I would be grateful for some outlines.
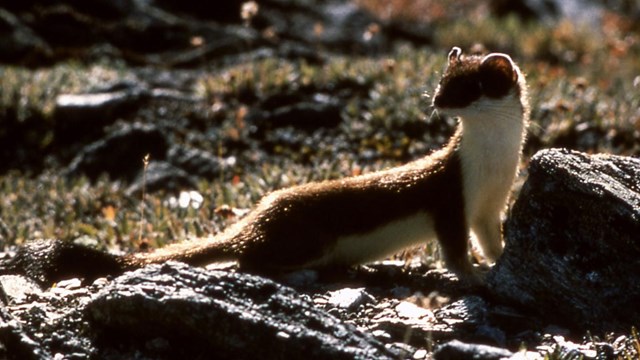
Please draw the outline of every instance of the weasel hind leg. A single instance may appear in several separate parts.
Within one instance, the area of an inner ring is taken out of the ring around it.
[[[473,283],[482,283],[481,278],[471,263],[468,252],[469,248],[469,232],[465,225],[458,224],[454,224],[444,221],[436,221],[436,231],[442,256],[447,269],[455,274],[463,281]]]

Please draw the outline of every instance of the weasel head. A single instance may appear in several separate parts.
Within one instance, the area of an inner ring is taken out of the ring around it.
[[[492,53],[485,56],[472,55],[468,56],[463,55],[460,48],[454,47],[449,53],[447,67],[437,89],[433,101],[435,108],[454,116],[461,116],[463,120],[476,114],[485,117],[493,115],[491,111],[504,111],[506,106],[521,113],[516,114],[526,122],[529,113],[524,75],[508,55],[500,53]]]

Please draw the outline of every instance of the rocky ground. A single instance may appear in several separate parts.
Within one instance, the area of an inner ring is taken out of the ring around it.
[[[276,282],[240,274],[198,270],[174,263],[92,283],[71,277],[50,287],[13,274],[2,277],[4,307],[0,316],[0,342],[9,358],[143,358],[206,357],[213,352],[222,358],[295,357],[300,351],[321,358],[415,358],[468,356],[505,357],[544,354],[557,358],[635,358],[640,351],[637,310],[640,284],[636,278],[639,193],[637,160],[591,158],[583,153],[540,153],[528,168],[529,158],[543,147],[566,147],[588,153],[602,152],[635,156],[640,153],[640,28],[640,11],[634,2],[486,2],[392,1],[385,7],[374,1],[266,0],[255,3],[231,1],[211,6],[195,1],[33,1],[8,1],[0,4],[0,170],[1,174],[0,240],[6,251],[3,262],[15,256],[15,245],[45,237],[117,253],[135,251],[216,232],[240,216],[267,191],[293,184],[361,173],[397,164],[425,154],[444,143],[455,125],[454,119],[432,115],[429,103],[448,49],[455,44],[469,51],[482,48],[510,53],[528,74],[533,110],[519,190],[529,172],[532,176],[506,222],[506,257],[490,272],[488,289],[468,289],[434,266],[437,256],[434,246],[340,276],[316,279],[314,273]],[[168,311],[156,323],[148,320],[161,309]]]

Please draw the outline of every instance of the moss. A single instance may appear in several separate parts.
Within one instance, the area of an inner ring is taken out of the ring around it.
[[[14,112],[15,120],[20,122],[30,118],[39,118],[45,121],[51,121],[57,96],[63,93],[79,93],[89,91],[97,87],[103,87],[107,84],[120,80],[124,80],[125,76],[122,72],[122,65],[112,64],[106,64],[83,65],[74,62],[60,63],[53,67],[34,70],[15,66],[8,66],[0,67],[0,111],[6,116],[2,117],[3,121],[7,121],[7,112]]]

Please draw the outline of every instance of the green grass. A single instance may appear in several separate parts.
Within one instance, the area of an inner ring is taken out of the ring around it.
[[[267,191],[288,185],[344,176],[394,165],[428,152],[442,144],[450,133],[454,123],[433,116],[429,109],[430,99],[444,66],[445,55],[450,45],[470,46],[480,41],[490,49],[509,51],[527,74],[533,112],[526,155],[545,147],[564,146],[584,151],[640,155],[640,70],[638,36],[611,30],[576,28],[564,22],[552,27],[531,23],[523,23],[514,18],[479,20],[471,18],[466,20],[441,22],[436,41],[442,48],[418,48],[402,45],[391,54],[380,57],[332,57],[326,64],[317,65],[295,60],[268,59],[213,70],[194,85],[193,92],[212,105],[211,120],[227,138],[250,136],[243,120],[247,110],[256,105],[256,100],[284,94],[333,93],[342,89],[356,89],[346,98],[342,114],[344,120],[337,130],[324,135],[316,144],[293,150],[284,145],[273,149],[273,159],[259,168],[237,170],[211,182],[203,181],[197,190],[205,196],[205,204],[197,211],[173,209],[166,205],[169,194],[152,194],[147,197],[145,238],[155,245],[216,231],[226,223],[217,220],[214,210],[222,204],[248,209]],[[0,178],[6,196],[2,201],[2,236],[4,244],[20,243],[32,238],[49,237],[71,240],[84,236],[95,237],[101,244],[130,246],[138,229],[140,199],[125,197],[123,185],[103,179],[92,185],[85,179],[64,180],[51,169],[34,179],[12,172]],[[15,122],[36,117],[49,131],[39,131],[40,148],[51,142],[53,136],[51,115],[56,96],[61,93],[86,91],[105,84],[136,77],[119,62],[88,65],[70,63],[36,71],[13,67],[0,68],[0,114],[13,114]],[[196,144],[222,157],[233,156],[233,150],[220,144]],[[425,137],[408,137],[406,129],[422,122],[428,125]],[[108,222],[104,219],[103,208],[115,202],[116,216]],[[376,153],[374,162],[362,161],[362,153]],[[337,156],[330,141],[344,143]],[[231,180],[235,174],[241,179],[234,184]],[[507,30],[496,33],[496,27]]]
[[[53,68],[42,68],[35,70],[14,66],[0,66],[0,75],[2,87],[0,91],[0,114],[6,115],[8,111],[15,112],[15,120],[20,121],[35,117],[50,120],[54,110],[57,96],[64,93],[77,93],[89,91],[97,87],[103,87],[116,81],[128,79],[122,64],[115,62],[86,65],[74,62],[56,64]]]
[[[562,146],[584,151],[639,156],[640,152],[640,52],[640,36],[621,21],[606,20],[600,28],[580,27],[565,21],[552,26],[524,22],[512,17],[497,19],[474,16],[453,20],[445,16],[426,19],[434,21],[434,47],[416,48],[404,44],[385,56],[356,57],[336,56],[320,66],[300,60],[267,59],[216,69],[198,79],[192,90],[210,110],[203,116],[208,127],[216,127],[224,139],[245,139],[251,136],[244,115],[262,99],[274,96],[319,93],[333,94],[347,88],[342,115],[344,120],[336,129],[305,135],[314,141],[295,150],[284,143],[271,149],[270,156],[258,166],[238,164],[214,179],[202,179],[195,190],[205,199],[198,208],[176,206],[171,198],[179,195],[160,192],[148,194],[144,197],[127,195],[126,184],[102,178],[93,183],[84,178],[64,179],[57,168],[51,168],[41,174],[29,176],[15,171],[0,176],[0,245],[7,246],[41,238],[51,238],[88,243],[103,249],[128,252],[215,233],[237,219],[224,209],[248,209],[270,190],[312,181],[336,178],[396,165],[426,153],[445,142],[454,125],[450,119],[433,116],[429,109],[430,98],[445,64],[446,52],[454,45],[468,49],[479,43],[489,50],[507,52],[516,60],[527,75],[531,99],[532,119],[524,161],[539,149]],[[97,64],[62,63],[50,68],[32,70],[16,67],[0,67],[0,122],[37,122],[38,127],[28,139],[33,151],[41,151],[55,140],[53,109],[58,94],[83,92],[125,79],[136,79],[134,72],[117,61]],[[195,141],[186,145],[204,149],[223,158],[237,157],[240,163],[243,159],[225,140],[215,143]],[[635,358],[640,352],[640,341],[635,330],[626,338],[620,359]],[[395,0],[396,8],[391,16],[404,17],[438,12],[399,11],[410,2]],[[407,129],[427,125],[423,136],[410,136]],[[363,154],[375,154],[373,161],[364,159]]]

